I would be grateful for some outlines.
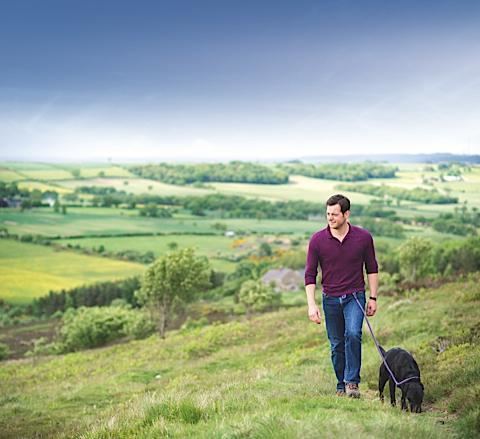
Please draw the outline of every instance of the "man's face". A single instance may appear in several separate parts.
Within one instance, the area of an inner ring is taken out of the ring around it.
[[[338,204],[331,206],[327,206],[326,214],[328,223],[331,229],[336,229],[341,228],[347,220],[349,215],[349,211],[346,211],[344,215],[341,211],[341,206]]]

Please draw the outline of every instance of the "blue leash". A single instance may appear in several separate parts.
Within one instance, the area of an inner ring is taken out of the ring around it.
[[[366,321],[370,332],[373,339],[378,352],[381,357],[384,364],[391,377],[397,386],[399,386],[404,383],[413,379],[421,379],[417,376],[410,377],[399,382],[396,378],[388,365],[386,360],[380,348],[380,346],[374,334],[366,313],[364,309],[357,298],[356,293],[352,293],[358,305],[362,311],[364,315]]]

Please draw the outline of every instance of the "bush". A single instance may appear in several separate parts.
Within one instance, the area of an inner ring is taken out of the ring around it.
[[[136,338],[144,337],[153,331],[153,325],[142,311],[132,310],[118,306],[116,307],[83,307],[76,310],[70,309],[64,314],[63,321],[63,325],[60,331],[60,341],[63,351],[74,351],[101,346],[113,340],[128,336]]]
[[[245,306],[248,315],[253,311],[263,311],[269,308],[275,307],[281,305],[281,296],[272,289],[269,285],[265,285],[262,280],[248,280],[242,284],[239,294],[238,301]]]
[[[28,357],[46,355],[59,354],[62,350],[62,346],[54,342],[49,342],[47,338],[43,337],[32,340],[33,345],[32,349],[26,352],[24,356]]]
[[[5,359],[10,355],[10,351],[9,347],[5,344],[4,343],[0,343],[0,361]]]

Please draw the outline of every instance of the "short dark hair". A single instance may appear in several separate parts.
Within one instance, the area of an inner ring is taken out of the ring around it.
[[[343,214],[347,211],[350,210],[350,200],[346,197],[340,194],[337,194],[332,196],[326,201],[326,206],[333,206],[337,204],[339,204],[341,209],[341,211]]]

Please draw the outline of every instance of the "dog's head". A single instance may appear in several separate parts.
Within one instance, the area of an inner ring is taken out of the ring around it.
[[[411,382],[406,384],[405,389],[406,397],[409,403],[410,407],[410,411],[413,413],[421,413],[421,406],[423,401],[424,391],[424,385],[420,382]]]

